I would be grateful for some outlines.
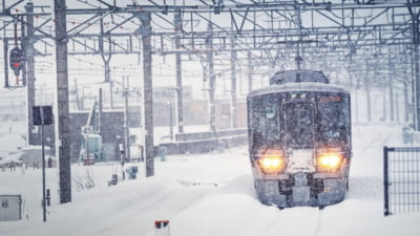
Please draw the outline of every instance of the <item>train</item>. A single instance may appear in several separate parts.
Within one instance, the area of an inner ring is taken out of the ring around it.
[[[321,208],[341,202],[345,197],[349,187],[349,175],[351,163],[352,149],[351,120],[351,97],[349,91],[340,86],[331,84],[328,78],[320,71],[297,69],[277,72],[270,80],[269,86],[251,91],[247,97],[248,124],[249,154],[256,195],[262,204],[275,205],[280,208],[299,206],[317,206]]]

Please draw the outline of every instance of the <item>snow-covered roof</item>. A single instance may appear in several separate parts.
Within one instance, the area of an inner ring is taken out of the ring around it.
[[[16,189],[10,188],[0,187],[0,196],[5,195],[20,195],[20,192]]]
[[[6,153],[13,152],[18,150],[18,148],[22,147],[25,145],[25,141],[20,134],[0,134],[0,141],[1,145],[0,148],[0,152]]]
[[[20,160],[21,154],[19,153],[15,153],[17,154],[11,154],[6,157],[2,158],[0,158],[0,164],[7,164],[12,162],[16,163],[20,163],[21,162]]]
[[[35,150],[42,150],[42,145],[31,145],[27,146],[23,148],[22,147],[22,151]],[[44,150],[48,150],[52,149],[50,147],[45,145],[44,148]]]
[[[319,83],[315,82],[302,82],[298,83],[289,83],[278,85],[271,85],[267,87],[255,90],[251,92],[248,96],[249,97],[262,95],[267,94],[280,92],[301,91],[313,91],[328,92],[332,92],[349,93],[346,89],[340,86],[336,85]]]

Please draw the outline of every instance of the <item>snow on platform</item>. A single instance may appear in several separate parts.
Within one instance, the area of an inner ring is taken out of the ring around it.
[[[0,187],[0,196],[5,195],[20,195],[20,191],[17,190],[17,189],[5,187]]]
[[[400,142],[401,137],[396,127],[376,126],[378,127],[354,127],[354,152],[350,176],[350,189],[344,201],[338,204],[327,207],[320,211],[316,208],[293,208],[281,210],[274,206],[267,206],[260,203],[255,196],[247,147],[231,149],[221,152],[198,155],[167,156],[166,162],[155,159],[155,177],[146,178],[144,162],[138,164],[139,171],[137,179],[124,181],[120,179],[117,185],[108,187],[107,183],[113,174],[121,175],[121,167],[118,162],[92,166],[72,165],[72,182],[90,175],[95,183],[95,187],[78,191],[73,187],[72,202],[67,204],[59,204],[58,189],[58,169],[47,169],[47,188],[51,189],[52,197],[52,206],[48,208],[47,223],[42,222],[42,210],[40,202],[42,195],[41,170],[29,169],[24,173],[17,171],[0,172],[0,186],[16,188],[21,192],[27,206],[27,218],[19,222],[8,223],[0,222],[0,235],[15,236],[105,236],[126,235],[155,236],[154,220],[170,220],[170,236],[223,236],[242,235],[247,236],[308,235],[325,236],[348,235],[415,236],[420,232],[420,213],[383,217],[382,146]]]

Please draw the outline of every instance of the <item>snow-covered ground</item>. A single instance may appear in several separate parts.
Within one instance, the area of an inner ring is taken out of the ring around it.
[[[140,172],[137,179],[121,181],[115,186],[107,187],[112,174],[120,174],[121,170],[118,163],[109,163],[87,167],[72,165],[73,191],[73,198],[71,203],[60,205],[58,201],[58,169],[47,169],[47,187],[52,191],[52,205],[48,208],[47,223],[42,222],[41,192],[41,170],[34,169],[0,172],[0,186],[17,189],[25,200],[24,219],[16,222],[0,222],[0,236],[7,236],[104,236],[127,235],[150,236],[157,234],[154,228],[154,220],[170,220],[170,236],[232,236],[309,235],[328,236],[345,235],[418,236],[420,231],[420,213],[405,214],[383,217],[382,149],[384,145],[401,145],[401,126],[355,126],[353,130],[353,142],[354,152],[351,170],[350,189],[344,202],[322,209],[307,207],[299,207],[280,210],[273,206],[262,205],[256,198],[254,191],[247,151],[247,147],[235,148],[226,151],[200,155],[168,156],[166,161],[155,158],[155,177],[144,178],[144,164],[139,164]],[[76,183],[83,183],[87,174],[94,180],[95,187],[82,190],[76,187]]]

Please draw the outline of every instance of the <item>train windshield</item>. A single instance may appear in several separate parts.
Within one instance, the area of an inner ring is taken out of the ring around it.
[[[315,112],[313,104],[287,103],[283,108],[285,128],[284,126],[285,133],[284,138],[284,143],[289,147],[296,149],[304,149],[313,148],[315,144],[315,133],[314,114]]]
[[[300,149],[325,148],[334,147],[344,147],[349,144],[350,130],[350,104],[348,94],[328,92],[305,92],[306,96],[298,98],[291,93],[281,93],[265,95],[252,98],[249,102],[249,120],[252,148],[255,149],[278,148],[283,149],[287,148]]]

